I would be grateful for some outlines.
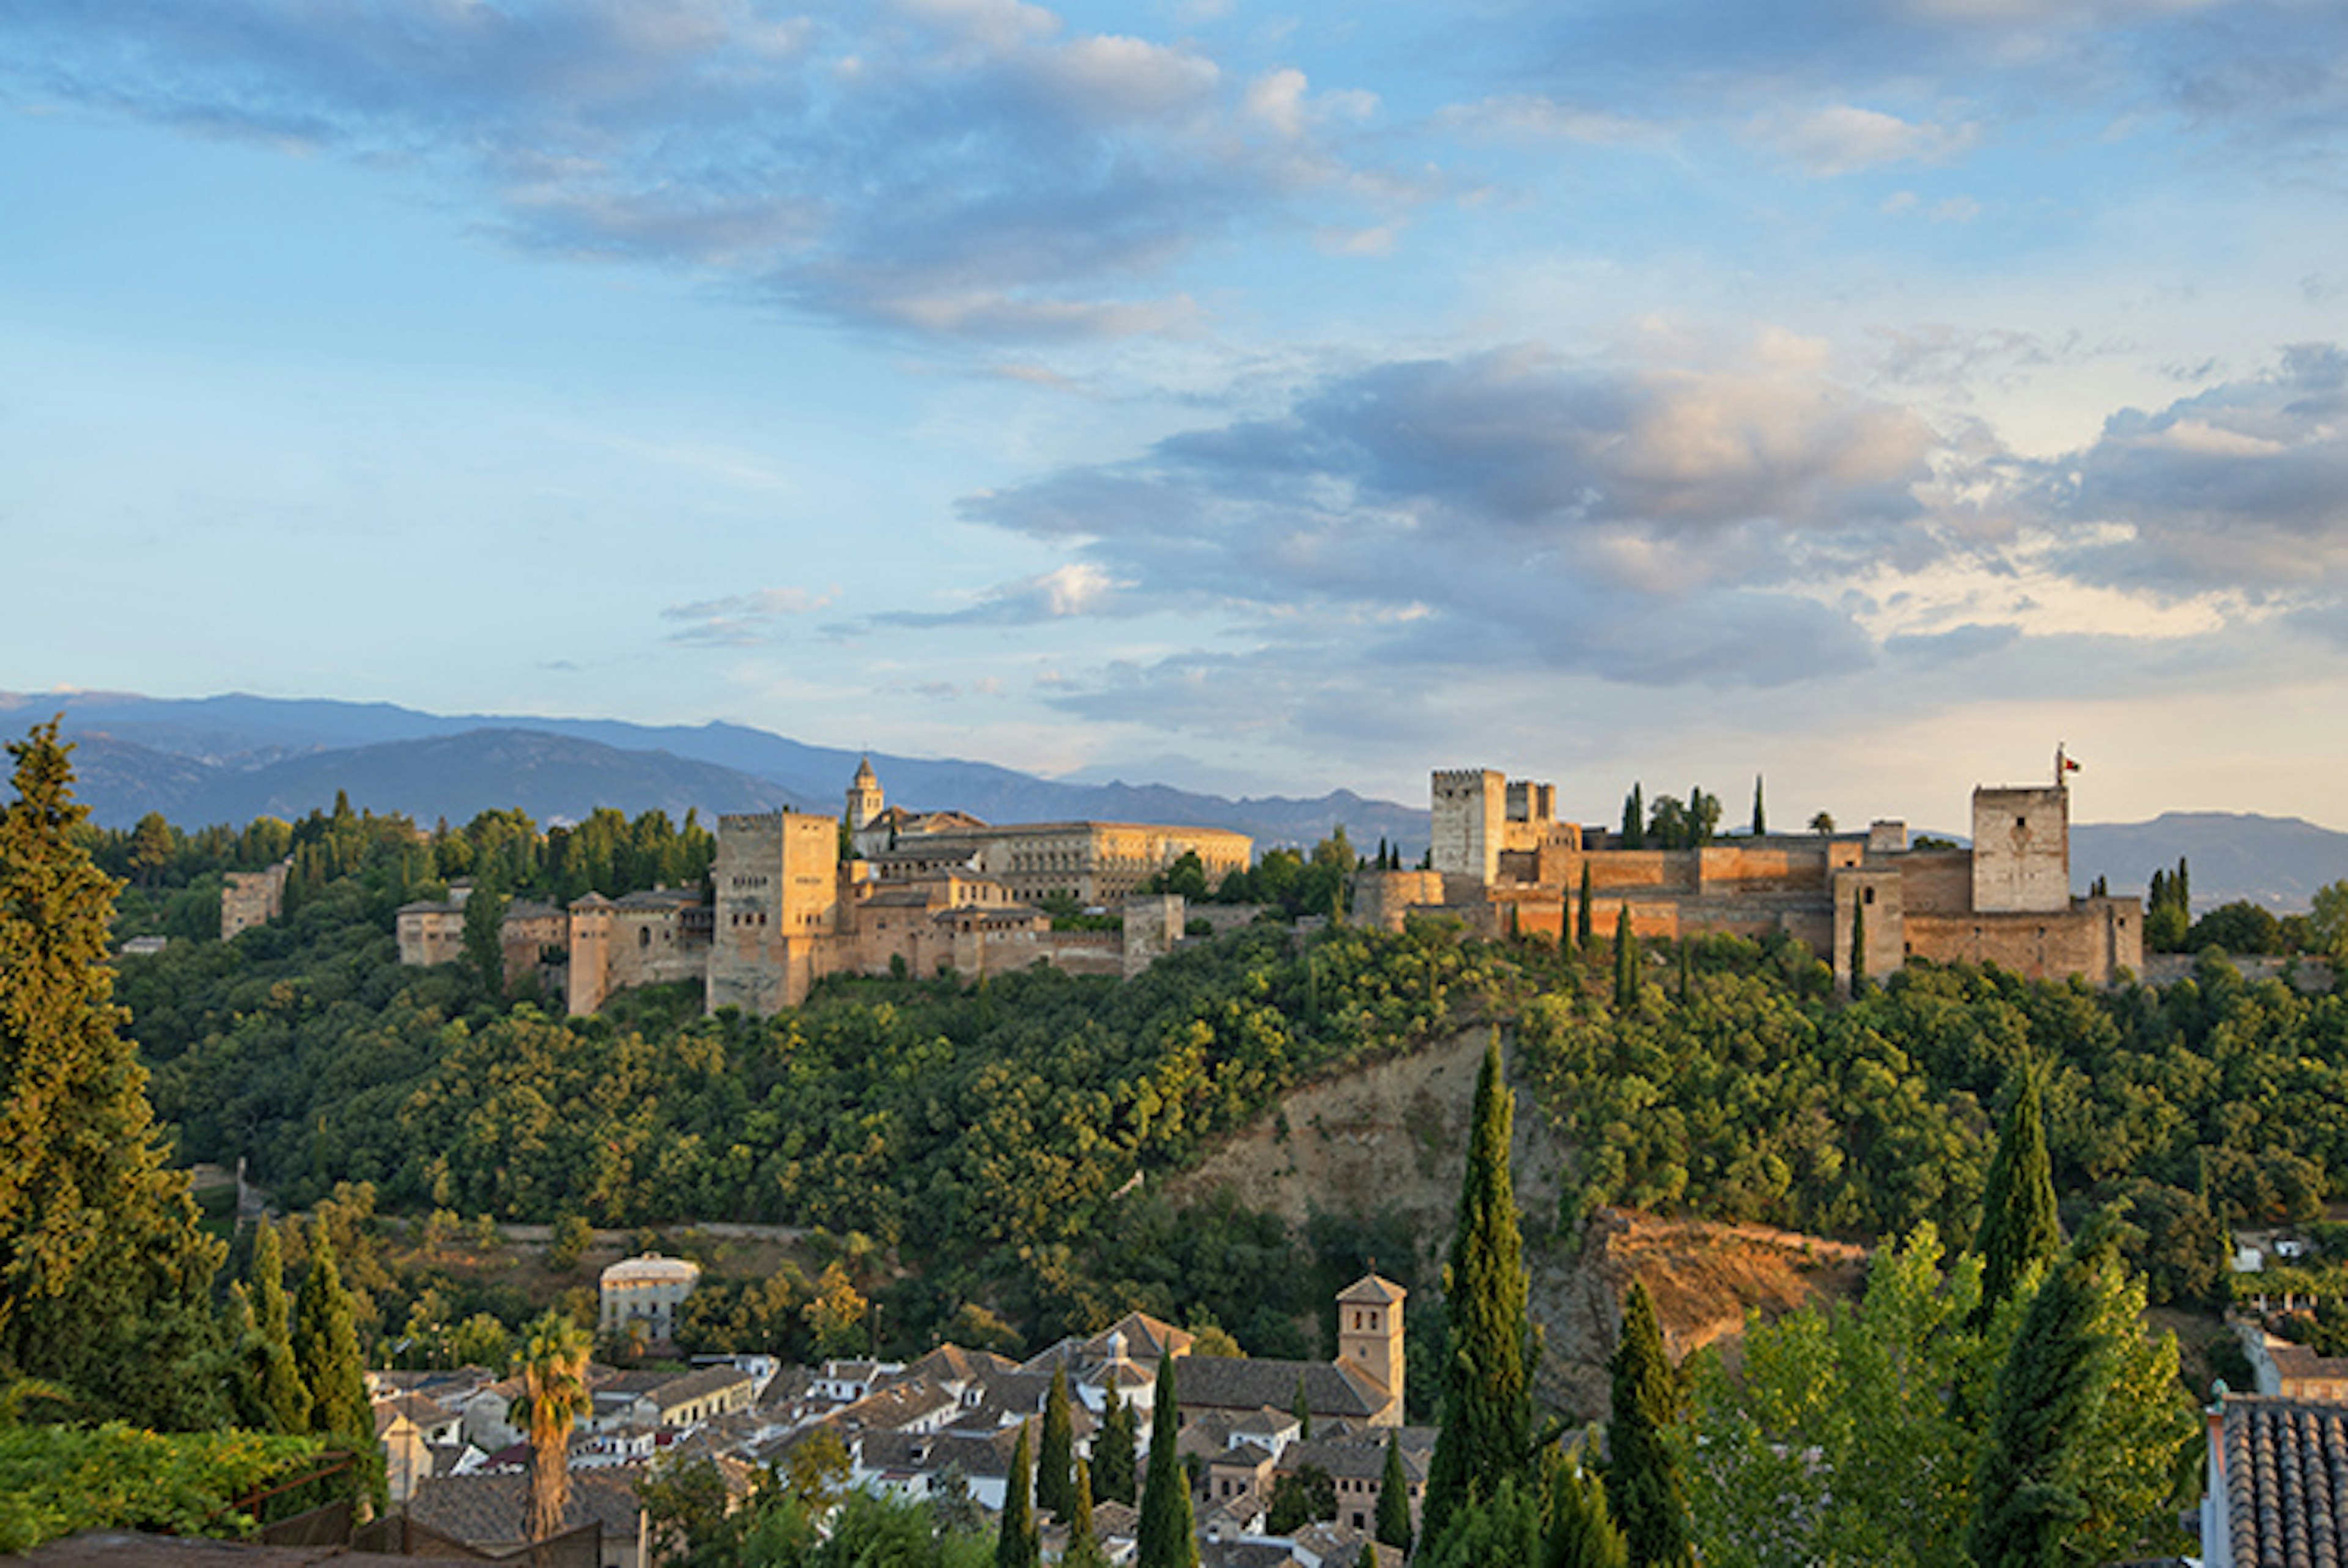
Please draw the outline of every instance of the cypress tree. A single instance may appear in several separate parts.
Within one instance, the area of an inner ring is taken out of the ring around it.
[[[997,1568],[1037,1568],[1041,1559],[1035,1512],[1032,1424],[1023,1420],[1011,1460],[994,1561]]]
[[[321,1233],[294,1306],[291,1341],[295,1365],[311,1401],[307,1429],[368,1452],[374,1441],[371,1405],[366,1395],[351,1299],[341,1285],[331,1242]]]
[[[1177,1452],[1179,1428],[1174,1355],[1163,1356],[1158,1370],[1147,1479],[1142,1489],[1136,1568],[1198,1568],[1199,1559],[1189,1479]]]
[[[1298,1420],[1301,1440],[1311,1440],[1313,1436],[1312,1414],[1303,1376],[1300,1372],[1292,1397],[1292,1412]]]
[[[1863,902],[1855,899],[1853,906],[1850,964],[1851,972],[1849,989],[1851,998],[1855,1000],[1864,996],[1869,988],[1867,967],[1865,909]]]
[[[1689,1004],[1692,987],[1692,957],[1693,938],[1684,935],[1678,943],[1677,960],[1677,1002],[1684,1008]]]
[[[1751,834],[1756,837],[1766,835],[1766,831],[1762,777],[1756,773],[1752,805]]]
[[[1540,1568],[1629,1568],[1628,1545],[1608,1510],[1604,1490],[1570,1457],[1558,1463],[1551,1477],[1548,1501],[1549,1520],[1540,1559]]]
[[[1594,938],[1594,917],[1591,906],[1592,880],[1591,864],[1585,859],[1581,865],[1579,904],[1577,917],[1577,940],[1579,946],[1585,953],[1591,948]]]
[[[1407,1477],[1395,1432],[1389,1432],[1374,1522],[1375,1541],[1395,1547],[1400,1555],[1406,1558],[1414,1541]]]
[[[2017,1071],[2011,1101],[1984,1184],[1982,1217],[1974,1249],[1983,1261],[1982,1290],[1975,1321],[1985,1321],[1998,1305],[2008,1297],[2034,1266],[2053,1260],[2062,1245],[2036,1073],[2026,1066]]]
[[[1625,799],[1621,835],[1623,848],[1637,849],[1644,847],[1645,836],[1644,808],[1642,784],[1634,784],[1632,790]]]
[[[1098,1499],[1131,1505],[1137,1497],[1136,1432],[1132,1407],[1124,1400],[1118,1389],[1110,1387],[1101,1428],[1095,1440],[1092,1457],[1095,1462],[1096,1495]]]
[[[171,1169],[147,1097],[147,1074],[120,1030],[127,1015],[113,1000],[108,941],[118,885],[95,866],[81,838],[88,809],[73,800],[68,753],[54,720],[11,745],[15,798],[0,814],[0,1379],[41,1378],[72,1390],[84,1415],[118,1416],[149,1427],[211,1428],[229,1419],[225,1353],[211,1286],[225,1248],[201,1233],[185,1174]]]
[[[1061,1568],[1108,1568],[1107,1559],[1096,1532],[1089,1467],[1081,1458],[1076,1462],[1073,1502],[1068,1522],[1070,1540],[1060,1560]]]
[[[1630,913],[1626,903],[1620,906],[1613,944],[1615,1006],[1619,1011],[1628,1011],[1637,1008],[1640,999],[1639,954],[1635,938],[1632,931]]]
[[[1045,1409],[1036,1473],[1035,1498],[1036,1508],[1065,1522],[1074,1508],[1076,1455],[1065,1367],[1056,1366]]]
[[[1422,1538],[1435,1541],[1452,1515],[1509,1477],[1528,1477],[1533,1457],[1530,1367],[1532,1345],[1520,1232],[1509,1169],[1514,1097],[1503,1081],[1499,1040],[1495,1030],[1480,1070],[1455,1236],[1444,1277],[1451,1356],[1445,1368],[1439,1430],[1422,1511]]]
[[[2112,1266],[2110,1242],[2083,1242],[2060,1259],[2033,1298],[1999,1375],[1994,1406],[1975,1477],[1975,1511],[1964,1545],[1979,1568],[2029,1568],[2075,1560],[2067,1540],[2091,1512],[2080,1484],[2077,1447],[2092,1426],[2093,1407],[2112,1347],[2094,1325],[2100,1275]]]
[[[1634,1279],[1625,1298],[1622,1339],[1612,1360],[1612,1395],[1606,1491],[1612,1512],[1620,1524],[1632,1562],[1641,1568],[1679,1568],[1694,1563],[1684,1491],[1674,1458],[1667,1446],[1663,1431],[1678,1416],[1680,1381],[1665,1353],[1654,1308],[1643,1283]]]
[[[292,1342],[291,1307],[283,1287],[282,1252],[276,1231],[264,1215],[256,1226],[249,1270],[254,1310],[253,1334],[243,1359],[249,1405],[265,1430],[285,1434],[306,1431],[312,1399],[297,1368]]]
[[[467,962],[484,995],[494,1000],[502,1000],[505,995],[505,975],[501,932],[503,920],[509,901],[500,886],[485,873],[467,899],[464,909],[462,945]]]

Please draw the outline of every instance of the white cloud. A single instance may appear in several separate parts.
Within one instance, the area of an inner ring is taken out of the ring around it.
[[[1773,145],[1815,176],[1829,177],[1905,161],[1944,162],[1965,151],[1979,139],[1979,128],[1969,124],[1942,126],[1907,120],[1891,114],[1848,104],[1838,104],[1810,109],[1773,111],[1756,117],[1749,128],[1756,137]]]

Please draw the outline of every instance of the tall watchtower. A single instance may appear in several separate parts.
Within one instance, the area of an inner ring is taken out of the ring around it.
[[[1390,1394],[1389,1404],[1372,1419],[1372,1425],[1402,1425],[1405,1372],[1404,1305],[1408,1293],[1396,1284],[1371,1273],[1336,1296],[1339,1335],[1339,1362],[1365,1372]]]
[[[846,815],[851,833],[862,830],[885,810],[885,796],[867,755],[861,760],[846,794]]]
[[[1497,880],[1508,815],[1508,786],[1504,774],[1491,770],[1450,770],[1433,773],[1431,789],[1432,866],[1437,872],[1475,876],[1487,883]]]
[[[2068,910],[2071,894],[2068,845],[2068,789],[2060,783],[2051,787],[1976,787],[1972,798],[1972,904],[1977,913],[2044,913]]]

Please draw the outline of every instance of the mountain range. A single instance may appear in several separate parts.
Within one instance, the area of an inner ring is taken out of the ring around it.
[[[432,714],[389,704],[227,695],[187,701],[101,692],[0,693],[0,729],[11,732],[60,712],[76,750],[77,791],[101,825],[126,827],[151,810],[185,827],[271,815],[291,819],[330,805],[340,790],[358,807],[460,823],[485,808],[518,807],[541,822],[580,819],[596,806],[710,815],[787,807],[835,814],[860,754],[741,725],[652,726],[609,720]],[[1117,820],[1233,828],[1266,845],[1313,844],[1341,824],[1365,850],[1384,837],[1414,859],[1428,843],[1428,812],[1340,790],[1316,798],[1227,798],[1155,784],[1058,783],[981,762],[870,754],[890,802],[920,810],[956,807],[987,821]],[[2152,871],[2188,859],[2198,909],[2242,897],[2281,910],[2304,909],[2316,887],[2348,877],[2348,835],[2297,819],[2217,812],[2169,812],[2147,823],[2074,825],[2073,876],[2081,890],[2100,875],[2116,892],[2142,892]]]

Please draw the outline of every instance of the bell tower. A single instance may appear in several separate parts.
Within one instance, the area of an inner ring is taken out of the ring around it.
[[[867,755],[861,760],[846,795],[847,818],[851,833],[862,830],[885,810],[885,796]]]
[[[1371,1419],[1373,1426],[1402,1425],[1405,1379],[1404,1306],[1407,1292],[1397,1285],[1371,1273],[1337,1296],[1339,1364],[1353,1368],[1373,1378],[1388,1393],[1388,1404]]]

